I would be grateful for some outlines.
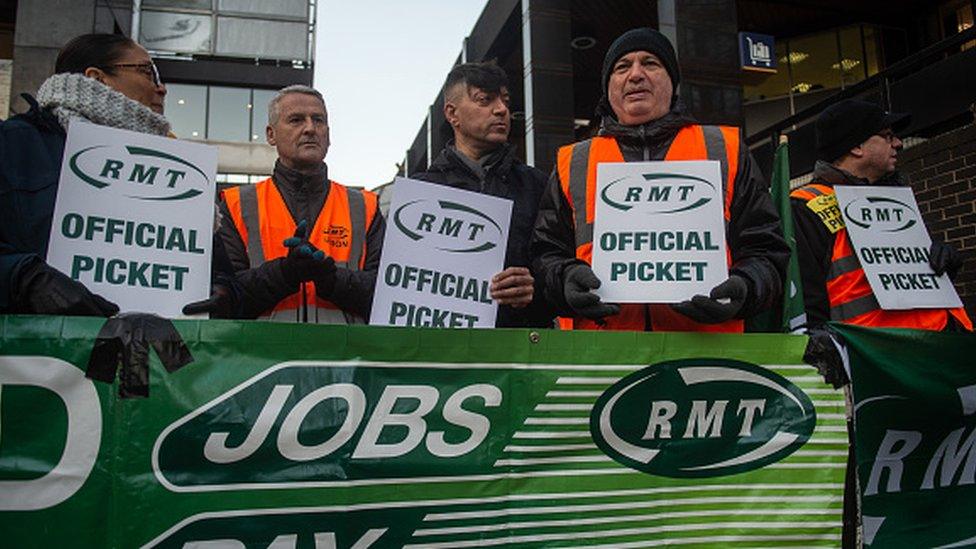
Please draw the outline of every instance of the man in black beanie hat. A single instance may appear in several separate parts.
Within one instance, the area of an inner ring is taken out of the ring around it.
[[[785,266],[789,255],[767,187],[740,137],[739,128],[700,125],[684,112],[676,92],[680,74],[674,49],[666,36],[650,28],[636,28],[618,37],[606,52],[602,73],[603,96],[596,109],[602,120],[598,137],[560,148],[557,163],[541,203],[532,243],[533,267],[542,281],[545,298],[560,312],[562,328],[633,330],[742,332],[745,319],[771,306],[781,295]],[[602,284],[590,268],[597,163],[665,160],[716,160],[721,164],[730,276],[706,296],[700,295],[679,304],[605,304],[592,291]]]
[[[876,104],[848,98],[825,109],[815,122],[818,158],[811,183],[792,191],[791,198],[797,249],[808,321],[815,325],[831,320],[872,327],[895,327],[934,330],[972,330],[972,323],[963,308],[947,309],[882,310],[849,243],[834,191],[834,185],[900,185],[896,171],[897,155],[903,144],[896,134],[910,123],[910,114],[885,112]],[[947,273],[953,278],[963,264],[957,249],[933,240],[929,258],[930,264],[937,275]]]

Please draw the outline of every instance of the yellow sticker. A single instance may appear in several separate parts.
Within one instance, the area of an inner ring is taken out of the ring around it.
[[[815,196],[806,203],[807,207],[817,215],[831,233],[835,233],[841,229],[845,228],[845,224],[840,210],[838,206],[836,197],[834,194]]]

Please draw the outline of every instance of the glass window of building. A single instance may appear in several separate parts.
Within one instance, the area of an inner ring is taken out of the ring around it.
[[[249,89],[211,86],[209,97],[209,107],[207,115],[208,127],[207,138],[214,140],[244,142],[250,141],[250,113],[251,101]]]
[[[829,32],[795,39],[790,41],[790,47],[789,58],[791,65],[793,83],[792,88],[794,93],[802,94],[818,90],[839,88],[841,84],[840,72],[833,67],[839,62],[837,36],[835,32]]]
[[[265,131],[268,121],[268,104],[277,92],[273,90],[253,90],[253,107],[251,111],[251,142],[265,142]]]
[[[842,86],[847,87],[865,79],[864,51],[861,34],[861,27],[855,26],[839,30],[840,58],[836,64],[831,66],[841,75]]]
[[[878,73],[880,69],[879,66],[879,46],[880,34],[873,26],[863,26],[864,48],[867,77],[870,77]]]
[[[192,53],[209,53],[211,49],[211,32],[212,20],[211,16],[185,13],[162,12],[143,10],[140,15],[139,38],[139,43],[148,49],[153,50]]]
[[[307,0],[277,0],[273,2],[269,2],[266,0],[219,0],[219,10],[223,12],[234,12],[263,15],[275,15],[297,17],[305,18],[307,15],[309,4]]]
[[[217,24],[219,38],[217,44],[216,53],[223,55],[246,56],[260,57],[265,59],[308,60],[308,25],[303,22],[277,21],[231,17],[219,17]]]
[[[178,8],[185,8],[205,10],[212,10],[212,0],[142,0],[142,6],[147,7]]]
[[[165,115],[172,125],[172,130],[179,138],[194,139],[204,139],[206,135],[205,123],[207,116],[207,87],[198,85],[168,84],[165,100]]]
[[[789,67],[787,55],[787,42],[777,42],[775,45],[774,54],[778,62],[777,72],[773,74],[750,75],[753,83],[744,85],[743,96],[743,101],[758,101],[782,97],[789,95],[790,89]]]

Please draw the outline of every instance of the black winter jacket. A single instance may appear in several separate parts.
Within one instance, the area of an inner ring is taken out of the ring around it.
[[[25,96],[31,107],[28,112],[0,122],[0,312],[30,312],[17,310],[19,269],[36,257],[46,257],[66,135],[55,117],[49,111],[41,109],[33,98]]]
[[[490,155],[484,164],[484,177],[474,171],[460,154],[450,142],[441,152],[426,172],[415,174],[411,178],[512,200],[513,208],[504,267],[517,266],[531,268],[531,258],[529,252],[529,243],[537,214],[539,202],[545,187],[546,177],[544,173],[521,162],[515,155],[514,147],[507,143]],[[515,308],[505,305],[500,306],[496,320],[496,327],[552,327],[554,314],[547,306],[541,294],[540,278],[533,272],[536,282],[533,302],[525,308]]]
[[[726,237],[732,258],[730,272],[744,277],[749,285],[749,295],[737,318],[746,318],[768,308],[780,298],[790,251],[783,238],[779,216],[774,207],[765,181],[743,143],[740,152]],[[554,169],[542,200],[531,246],[535,269],[543,279],[545,296],[561,315],[574,316],[564,297],[564,269],[576,263],[573,213],[561,190],[558,174]],[[682,113],[679,107],[663,117],[640,126],[623,126],[612,116],[603,116],[600,135],[615,137],[626,162],[653,161],[663,160],[678,131],[695,121]]]
[[[220,201],[220,209],[223,219],[218,233],[226,248],[239,282],[246,296],[242,314],[246,318],[255,318],[274,307],[280,301],[299,289],[288,284],[281,270],[282,258],[272,259],[252,269],[245,245],[233,222],[225,202]],[[385,230],[385,220],[377,210],[366,234],[366,253],[363,271],[357,271],[337,267],[335,288],[330,296],[321,296],[345,311],[353,313],[365,319],[369,317]],[[327,168],[324,163],[319,173],[307,175],[285,167],[279,160],[275,165],[272,180],[296,223],[303,219],[307,220],[309,227],[313,227],[327,199],[329,190]]]

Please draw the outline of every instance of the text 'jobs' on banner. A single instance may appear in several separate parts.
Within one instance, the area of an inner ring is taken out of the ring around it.
[[[64,153],[47,260],[49,264],[84,284],[88,289],[118,304],[122,311],[149,312],[172,318],[182,317],[181,308],[186,303],[206,298],[209,294],[214,214],[214,201],[217,154],[215,147],[79,122],[70,125]]]
[[[947,275],[936,276],[929,263],[930,237],[922,219],[912,189],[905,187],[835,186],[836,195],[855,254],[881,307],[890,310],[924,308],[962,307],[961,300]]]
[[[395,185],[370,319],[372,325],[454,328],[494,327],[497,310],[489,291],[491,277],[503,270],[513,201],[443,186],[397,177]]]
[[[625,303],[676,303],[700,294],[708,295],[709,291],[728,278],[723,213],[722,188],[719,163],[714,161],[669,161],[665,162],[603,163],[597,166],[592,268],[603,285],[595,292],[606,301]]]

